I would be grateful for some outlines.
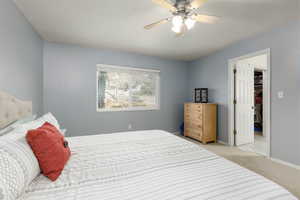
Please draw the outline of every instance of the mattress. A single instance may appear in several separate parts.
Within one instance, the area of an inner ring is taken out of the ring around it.
[[[206,200],[210,199],[217,200],[248,200],[252,199],[259,200],[297,200],[287,190],[257,174],[212,153],[195,144],[166,132],[157,130],[129,132],[68,138],[72,155],[61,176],[55,183],[41,175],[36,178],[26,190],[20,200],[120,200],[193,200]]]

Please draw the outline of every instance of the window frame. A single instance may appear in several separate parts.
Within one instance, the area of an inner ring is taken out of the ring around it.
[[[147,68],[139,68],[133,67],[121,66],[102,64],[97,64],[96,71],[96,111],[99,112],[113,112],[132,111],[153,111],[160,110],[160,70],[151,69]],[[156,85],[157,87],[155,93],[156,100],[157,104],[155,106],[147,107],[137,107],[117,108],[106,108],[102,109],[98,107],[99,95],[99,90],[98,79],[101,68],[108,68],[126,70],[131,70],[147,72],[151,72],[158,73],[158,76],[156,81]]]

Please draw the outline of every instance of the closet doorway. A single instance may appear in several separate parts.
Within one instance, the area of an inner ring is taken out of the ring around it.
[[[267,144],[266,135],[264,132],[264,114],[263,110],[264,104],[263,98],[264,94],[264,78],[265,70],[260,69],[256,68],[254,72],[254,145],[253,147],[255,152],[259,153],[266,156],[267,154]]]
[[[229,100],[230,104],[229,109],[229,140],[231,145],[234,145],[245,151],[251,151],[266,156],[270,157],[270,80],[270,49],[258,52],[230,60],[229,65],[230,74],[229,81]]]

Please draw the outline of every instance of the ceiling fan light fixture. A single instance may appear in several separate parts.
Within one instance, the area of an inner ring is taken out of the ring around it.
[[[172,31],[176,33],[180,33],[182,28],[180,27],[182,26],[173,26],[172,29]]]
[[[180,28],[182,25],[184,21],[182,16],[178,15],[175,15],[172,20],[173,27]]]
[[[185,23],[186,26],[188,30],[192,29],[194,26],[196,22],[196,21],[190,18],[187,18],[184,23]]]

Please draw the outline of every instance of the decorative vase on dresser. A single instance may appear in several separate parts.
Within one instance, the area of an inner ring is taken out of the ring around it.
[[[216,142],[216,137],[217,115],[217,104],[203,103],[185,103],[184,108],[184,136],[192,138],[197,140],[205,144],[209,142]]]

